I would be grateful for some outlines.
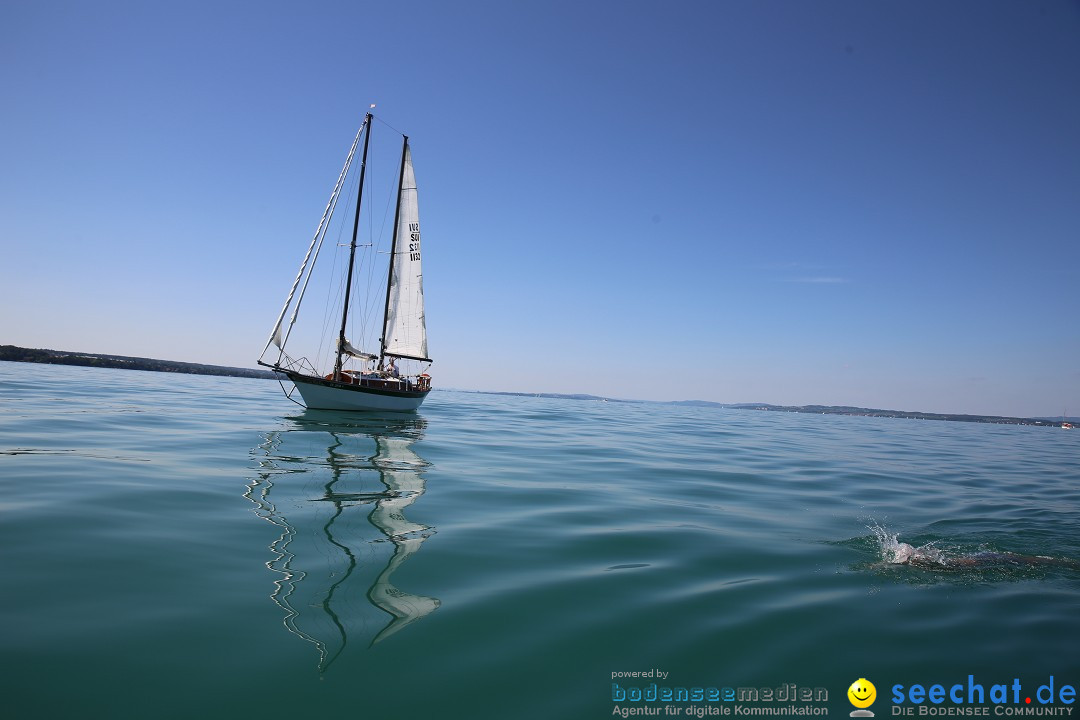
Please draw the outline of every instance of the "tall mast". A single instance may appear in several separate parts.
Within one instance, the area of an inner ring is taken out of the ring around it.
[[[387,324],[389,319],[389,310],[391,289],[397,252],[398,226],[399,226],[406,155],[408,147],[408,136],[406,135],[403,140],[394,223],[393,228],[393,236],[388,273],[387,286],[382,337],[380,339],[380,348],[379,367],[382,367],[386,351]]]
[[[350,298],[359,223],[369,142],[371,131],[372,114],[368,112],[365,117],[364,123],[366,130],[362,155],[352,238],[351,243],[341,324],[334,368],[333,379],[339,382],[341,372],[343,351],[346,341],[345,332]]]

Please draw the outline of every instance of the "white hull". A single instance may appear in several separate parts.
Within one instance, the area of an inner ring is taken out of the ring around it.
[[[417,410],[427,396],[427,392],[419,393],[399,393],[371,389],[338,387],[328,384],[304,381],[300,378],[290,377],[303,398],[305,406],[314,410],[376,410],[400,412],[408,412]]]

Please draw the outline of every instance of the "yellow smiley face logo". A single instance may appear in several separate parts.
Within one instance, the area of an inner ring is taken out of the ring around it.
[[[866,708],[873,704],[876,698],[876,689],[874,685],[864,678],[860,678],[851,685],[848,690],[848,697],[853,706],[857,708]]]

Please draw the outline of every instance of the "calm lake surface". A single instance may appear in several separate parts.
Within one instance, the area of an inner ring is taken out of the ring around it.
[[[1045,683],[1080,684],[1080,430],[693,408],[652,404],[560,400],[435,391],[417,415],[373,416],[308,412],[284,399],[276,382],[0,362],[0,539],[3,549],[3,716],[13,718],[608,718],[621,706],[662,708],[664,703],[616,703],[612,686],[827,688],[829,717],[848,717],[848,685],[863,677],[877,685],[876,717],[889,717],[895,684],[1011,683],[1017,678],[1028,696]],[[955,563],[915,567],[888,563],[895,536]],[[668,672],[667,679],[612,677],[614,672]]]

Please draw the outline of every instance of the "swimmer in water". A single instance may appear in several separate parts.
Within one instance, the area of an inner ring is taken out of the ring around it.
[[[1071,559],[987,551],[953,557],[947,557],[935,548],[916,548],[907,543],[897,542],[890,561],[894,564],[905,564],[920,567],[940,569],[981,569],[1025,566],[1054,567],[1080,569],[1080,562]]]

